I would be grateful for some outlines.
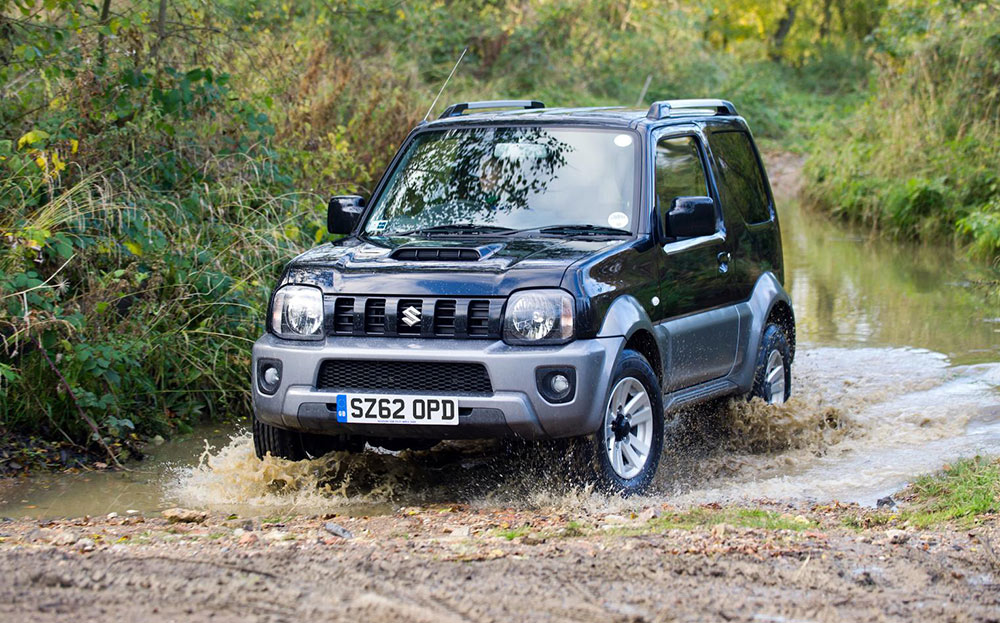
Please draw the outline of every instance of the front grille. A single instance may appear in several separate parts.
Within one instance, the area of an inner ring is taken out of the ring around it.
[[[353,298],[342,297],[337,299],[334,309],[333,319],[334,333],[340,335],[351,335],[354,331],[353,314],[354,302]]]
[[[468,318],[468,330],[469,334],[475,336],[488,335],[489,331],[490,311],[488,301],[471,301],[469,305]]]
[[[365,333],[371,335],[380,335],[385,333],[386,329],[385,299],[370,299],[366,302],[365,309],[365,318],[364,323],[365,329]]]
[[[383,297],[346,296],[326,296],[327,335],[335,336],[454,338],[498,339],[501,335],[501,315],[504,299]],[[416,321],[411,324],[407,319]]]
[[[444,336],[453,336],[455,332],[456,302],[453,300],[441,300],[436,303],[434,318],[434,329],[435,335]]]
[[[474,363],[386,361],[340,360],[326,360],[321,365],[317,381],[317,388],[347,391],[366,391],[377,392],[394,391],[440,393],[468,393],[491,394],[493,390],[487,370],[482,364]]]

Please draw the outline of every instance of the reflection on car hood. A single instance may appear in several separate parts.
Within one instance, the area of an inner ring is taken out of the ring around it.
[[[320,286],[328,293],[441,296],[505,296],[515,289],[534,287],[558,287],[567,268],[575,262],[611,245],[623,243],[621,239],[584,239],[475,237],[447,238],[400,237],[365,240],[350,238],[311,249],[294,259],[289,266],[285,283],[308,283]],[[481,260],[439,261],[395,259],[393,253],[400,249],[476,249]]]

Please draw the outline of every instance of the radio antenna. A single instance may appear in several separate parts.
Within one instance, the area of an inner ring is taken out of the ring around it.
[[[643,87],[637,101],[636,106],[637,108],[642,107],[644,99],[646,95],[649,86],[651,82],[652,74],[648,74]]]
[[[444,90],[460,64],[468,50],[467,46],[461,54],[438,93],[434,99],[423,120],[426,121]]]

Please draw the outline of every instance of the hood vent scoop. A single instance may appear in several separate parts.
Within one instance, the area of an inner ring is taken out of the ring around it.
[[[440,247],[418,246],[402,246],[391,253],[390,257],[395,260],[414,261],[479,261],[494,252],[499,247],[496,245],[489,245],[478,248],[472,247]]]

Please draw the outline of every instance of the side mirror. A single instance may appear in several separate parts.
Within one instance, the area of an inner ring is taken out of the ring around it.
[[[671,208],[666,217],[666,231],[667,235],[680,238],[688,238],[712,235],[716,233],[717,219],[714,200],[710,197],[704,196],[685,196],[674,198]]]
[[[328,216],[327,221],[328,231],[332,234],[343,234],[348,235],[353,232],[364,210],[365,200],[359,195],[345,195],[343,196],[335,196],[330,199],[328,206]]]

